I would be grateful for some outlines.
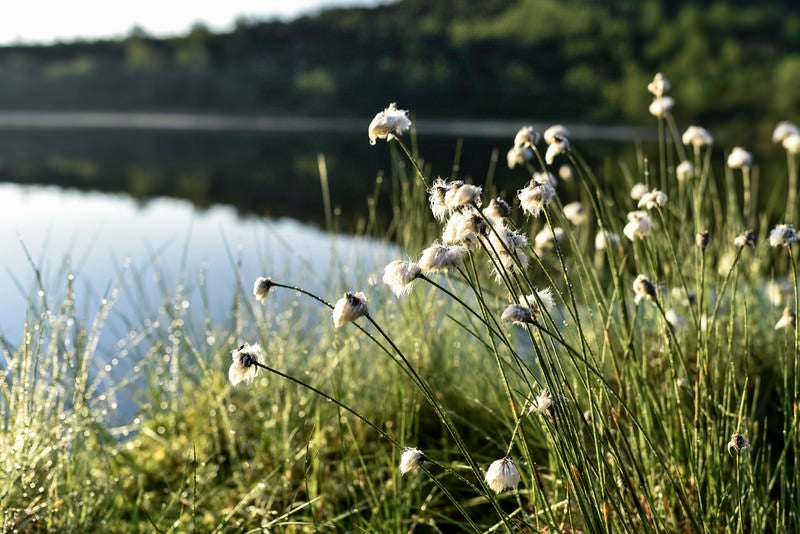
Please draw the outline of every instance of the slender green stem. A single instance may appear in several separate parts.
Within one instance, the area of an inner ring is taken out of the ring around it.
[[[785,219],[788,224],[796,224],[795,218],[798,184],[797,159],[794,154],[787,150],[788,182],[788,187]]]
[[[401,148],[411,163],[414,167],[417,174],[423,183],[424,187],[427,189],[429,186],[428,182],[423,172],[418,163],[400,137],[394,135],[393,138],[398,144]]]
[[[335,398],[307,383],[297,378],[287,374],[260,362],[253,362],[256,366],[280,377],[303,387],[311,391],[317,395],[333,403],[365,423],[383,437],[396,446],[402,448],[401,444],[377,425],[347,405]]]

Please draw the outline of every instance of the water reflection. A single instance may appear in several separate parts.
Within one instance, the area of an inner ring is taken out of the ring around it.
[[[317,155],[324,154],[333,206],[340,208],[342,229],[352,230],[359,219],[367,216],[367,197],[376,193],[376,176],[393,176],[393,161],[403,163],[402,158],[391,158],[396,146],[385,143],[369,146],[365,128],[359,131],[313,130],[305,131],[167,130],[88,128],[66,129],[22,129],[0,129],[0,182],[47,185],[84,190],[124,193],[142,201],[163,196],[186,199],[201,209],[220,204],[233,205],[240,213],[292,218],[320,225],[325,221]],[[526,176],[522,169],[510,170],[505,166],[505,154],[518,127],[511,123],[487,124],[482,135],[458,135],[469,131],[469,124],[443,123],[432,129],[444,135],[426,134],[406,142],[417,146],[428,176],[453,176],[483,184],[490,172],[498,189],[513,192],[525,182]],[[576,143],[591,162],[617,158],[621,148],[633,149],[633,143],[600,143],[586,140]],[[385,207],[392,187],[388,179],[378,191],[379,200]]]
[[[28,250],[47,290],[64,287],[67,274],[74,273],[78,300],[90,308],[101,300],[111,287],[126,286],[137,289],[136,294],[123,294],[116,308],[119,315],[148,313],[142,307],[151,304],[154,311],[161,303],[163,287],[170,288],[180,283],[192,286],[202,277],[212,321],[224,321],[232,303],[232,295],[240,289],[237,270],[245,277],[243,284],[248,286],[257,276],[268,274],[278,279],[282,277],[320,292],[330,290],[330,284],[346,285],[360,283],[398,253],[391,246],[356,237],[328,234],[312,226],[290,219],[277,219],[242,216],[229,206],[214,206],[199,212],[190,202],[163,198],[142,205],[127,196],[66,191],[53,187],[0,184],[0,265],[7,275],[0,288],[0,333],[14,344],[19,342],[28,300],[36,298],[35,272],[26,256]],[[339,266],[338,257],[350,257],[358,260]],[[330,265],[337,265],[335,281],[327,275]],[[58,305],[57,295],[51,295],[51,305]]]

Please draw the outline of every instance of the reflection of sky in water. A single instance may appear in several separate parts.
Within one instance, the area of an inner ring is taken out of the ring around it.
[[[15,345],[20,340],[27,301],[35,292],[35,275],[26,258],[20,238],[41,271],[46,291],[57,287],[62,292],[53,296],[50,303],[53,308],[59,304],[68,273],[74,273],[78,309],[91,315],[109,288],[124,287],[114,313],[122,314],[149,301],[155,306],[161,304],[160,284],[170,292],[183,280],[187,287],[197,289],[199,276],[204,278],[212,320],[223,321],[237,289],[236,264],[241,263],[243,289],[249,297],[253,281],[261,275],[323,293],[331,301],[345,289],[363,290],[388,261],[399,254],[367,240],[339,235],[335,237],[290,219],[274,220],[238,217],[232,208],[216,207],[200,212],[184,201],[157,199],[142,205],[124,196],[64,191],[56,188],[0,184],[0,277],[0,333]],[[134,295],[128,282],[132,279],[141,281],[143,294]],[[198,296],[194,293],[190,299],[193,307]],[[71,266],[65,266],[64,259],[70,257]],[[146,309],[133,312],[147,316]]]

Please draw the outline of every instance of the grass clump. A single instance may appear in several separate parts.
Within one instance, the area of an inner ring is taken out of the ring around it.
[[[621,182],[610,188],[585,162],[563,125],[540,134],[528,126],[516,136],[508,165],[521,168],[518,189],[510,193],[494,187],[491,172],[483,185],[428,176],[413,135],[410,149],[402,139],[412,122],[394,105],[374,118],[380,123],[370,139],[386,139],[392,149],[393,220],[384,228],[375,212],[365,226],[370,234],[391,237],[406,255],[387,264],[382,274],[356,272],[343,257],[341,271],[322,291],[341,298],[333,302],[286,279],[257,277],[251,297],[243,272],[232,296],[230,324],[214,325],[206,316],[201,327],[181,304],[186,288],[164,291],[164,305],[151,317],[139,318],[145,334],[118,346],[141,353],[129,380],[142,384],[141,410],[124,440],[100,417],[106,397],[90,369],[106,307],[90,327],[78,328],[71,305],[51,314],[42,300],[19,348],[5,344],[3,454],[9,455],[15,482],[2,486],[7,529],[68,529],[85,523],[117,531],[399,531],[781,532],[799,529],[797,473],[800,334],[795,316],[798,305],[795,209],[760,204],[757,167],[743,149],[733,150],[720,174],[711,133],[697,126],[680,133],[670,113],[673,101],[650,107],[657,120],[660,141],[620,167]],[[795,126],[782,141],[788,157],[787,183],[796,188]],[[651,83],[655,99],[664,99],[669,86],[662,75]],[[42,472],[44,458],[57,468]],[[22,446],[36,453],[20,459]]]

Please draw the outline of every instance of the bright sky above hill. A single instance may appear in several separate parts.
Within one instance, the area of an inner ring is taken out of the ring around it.
[[[24,0],[7,3],[0,19],[0,45],[18,42],[31,43],[42,43],[125,36],[134,25],[140,27],[153,36],[164,36],[185,33],[195,22],[202,22],[213,30],[231,29],[237,17],[264,19],[276,18],[289,19],[330,6],[376,5],[387,0],[128,0]]]

